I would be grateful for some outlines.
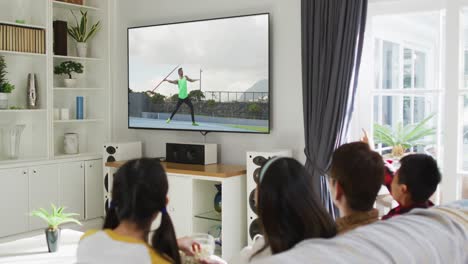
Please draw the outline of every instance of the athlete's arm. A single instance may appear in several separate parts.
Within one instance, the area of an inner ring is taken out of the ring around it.
[[[163,81],[166,81],[173,84],[178,84],[178,81],[176,80],[170,80],[166,79]]]
[[[195,82],[200,80],[198,79],[192,79],[187,76],[185,76],[187,80],[187,81],[191,82]]]

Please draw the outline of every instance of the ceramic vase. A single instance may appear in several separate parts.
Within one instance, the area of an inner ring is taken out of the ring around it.
[[[37,109],[38,107],[38,102],[37,83],[37,79],[36,74],[34,74],[30,73],[29,75],[28,73],[27,93],[27,105],[28,109]]]
[[[73,88],[76,87],[77,80],[75,79],[64,79],[64,81],[65,87],[69,88]]]
[[[74,133],[66,133],[64,137],[64,153],[67,154],[78,154],[79,150],[79,143],[78,134]]]
[[[48,251],[51,253],[55,252],[58,250],[59,246],[61,230],[59,229],[46,229],[45,231],[47,244],[48,246]]]
[[[87,43],[82,42],[78,42],[77,45],[77,51],[78,57],[87,57]]]
[[[0,93],[0,109],[8,109],[8,95],[10,94],[6,93]]]

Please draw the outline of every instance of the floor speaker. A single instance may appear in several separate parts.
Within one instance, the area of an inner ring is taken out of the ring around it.
[[[122,143],[109,143],[104,145],[103,156],[104,168],[103,172],[104,172],[103,178],[104,184],[104,202],[105,214],[110,205],[111,195],[111,191],[113,179],[113,175],[116,170],[105,166],[105,162],[110,162],[128,160],[140,158],[142,157],[142,142],[126,142]]]
[[[270,159],[278,156],[291,157],[293,152],[290,150],[277,150],[279,151],[259,152],[255,151],[251,151],[247,152],[247,162],[246,160],[247,168],[247,189],[247,230],[248,244],[251,245],[253,241],[252,239],[258,234],[261,234],[261,228],[257,213],[255,190],[259,179],[260,170],[263,165]]]

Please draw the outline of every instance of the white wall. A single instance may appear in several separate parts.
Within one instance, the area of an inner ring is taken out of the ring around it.
[[[165,142],[204,142],[201,134],[197,132],[163,131],[157,130],[128,130],[127,125],[127,40],[126,31],[127,27],[237,15],[267,12],[271,13],[271,72],[272,130],[270,135],[239,134],[229,133],[213,133],[206,136],[206,143],[220,143],[220,162],[230,164],[245,164],[245,152],[249,150],[264,150],[284,148],[293,149],[295,157],[305,161],[303,153],[304,141],[302,103],[300,11],[300,0],[234,0],[116,0],[114,10],[115,22],[114,26],[113,61],[113,126],[112,137],[114,141],[123,141],[140,140],[144,142],[144,156],[165,156]]]

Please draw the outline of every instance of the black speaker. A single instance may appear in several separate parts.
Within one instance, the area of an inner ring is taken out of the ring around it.
[[[202,165],[213,164],[217,162],[217,153],[216,155],[217,145],[215,144],[192,144],[170,143],[166,143],[166,162],[180,163],[187,164],[193,164]]]

